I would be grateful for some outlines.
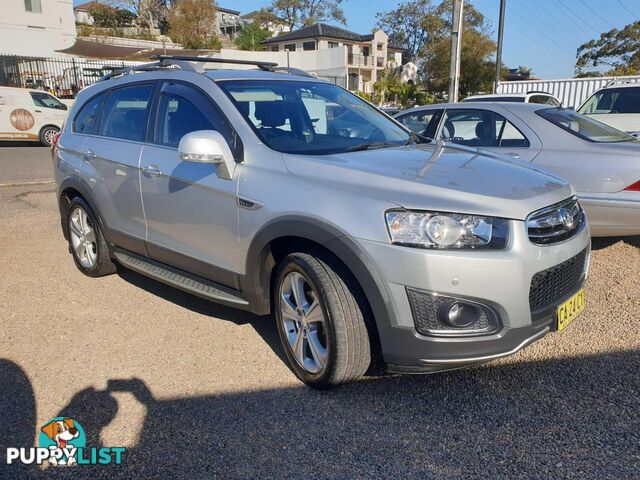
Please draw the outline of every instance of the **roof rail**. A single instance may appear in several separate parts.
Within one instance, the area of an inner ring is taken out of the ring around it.
[[[129,67],[115,69],[111,72],[104,75],[99,81],[109,80],[108,79],[141,71],[150,71],[159,70],[171,67],[179,67],[182,69],[190,71],[197,71],[193,65],[189,64],[181,65],[177,63],[168,63],[160,61]]]
[[[160,63],[164,62],[171,63],[175,61],[184,62],[194,62],[217,63],[229,64],[246,65],[252,65],[257,66],[260,70],[269,71],[273,71],[278,65],[277,63],[260,61],[246,60],[232,59],[207,57],[176,55],[155,55],[150,58],[158,59]]]

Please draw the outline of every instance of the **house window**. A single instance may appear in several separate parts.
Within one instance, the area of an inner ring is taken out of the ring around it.
[[[377,43],[377,49],[378,51],[382,51],[384,47],[384,44],[382,43]]]
[[[284,46],[284,50],[287,51],[296,51],[296,44],[285,44]]]
[[[279,47],[278,45],[275,45],[271,46],[270,50],[273,52],[275,52],[279,51]]]
[[[25,7],[26,11],[34,13],[42,13],[41,2],[41,0],[24,0],[25,4]]]
[[[303,42],[303,49],[304,51],[315,50],[316,48],[316,42],[314,41]]]
[[[329,41],[328,44],[328,48],[336,48],[340,45],[336,42],[333,42]]]

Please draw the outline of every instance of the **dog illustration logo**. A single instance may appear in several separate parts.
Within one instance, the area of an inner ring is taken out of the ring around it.
[[[47,448],[53,453],[49,457],[48,461],[50,465],[74,465],[77,461],[77,448],[84,448],[86,443],[84,431],[78,422],[68,417],[57,417],[42,426],[39,438],[39,446]]]

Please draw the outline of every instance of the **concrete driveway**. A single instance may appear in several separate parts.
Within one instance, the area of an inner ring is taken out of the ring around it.
[[[562,334],[552,334],[515,356],[463,371],[426,376],[377,376],[328,392],[317,392],[302,386],[284,364],[273,321],[212,304],[128,271],[100,279],[89,279],[76,270],[60,231],[54,194],[50,185],[0,188],[0,409],[3,416],[0,455],[8,446],[34,446],[40,426],[54,416],[71,416],[83,425],[90,446],[126,446],[123,465],[42,469],[2,465],[0,478],[319,478],[637,478],[640,467],[640,293],[640,243],[639,239],[595,241],[587,294],[588,310]]]

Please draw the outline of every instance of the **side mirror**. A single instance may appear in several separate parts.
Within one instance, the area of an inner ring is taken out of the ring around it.
[[[188,133],[181,138],[178,148],[178,156],[181,161],[214,164],[218,165],[218,176],[227,179],[231,179],[235,168],[235,161],[232,153],[225,139],[219,132],[211,130],[199,130]]]
[[[68,106],[65,104],[64,103],[60,104],[57,108],[58,108],[62,110],[66,111],[68,110]]]

